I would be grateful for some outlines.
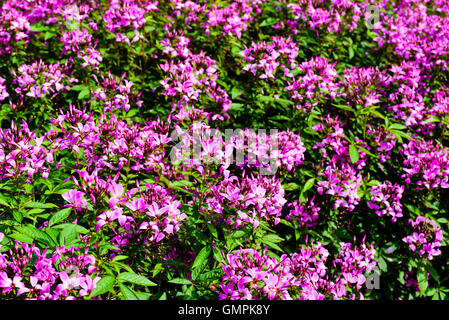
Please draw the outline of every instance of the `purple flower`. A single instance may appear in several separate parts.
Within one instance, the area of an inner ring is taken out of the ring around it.
[[[406,243],[408,243],[410,248],[413,252],[417,252],[419,256],[427,255],[427,260],[432,260],[434,256],[440,255],[441,251],[439,248],[443,239],[443,233],[441,228],[439,228],[435,222],[429,218],[425,218],[419,215],[415,220],[410,219],[409,222],[412,226],[415,231],[410,235],[401,239]]]
[[[385,181],[384,183],[371,187],[370,191],[372,196],[370,201],[368,203],[369,208],[373,209],[378,216],[382,216],[386,214],[391,216],[393,222],[396,222],[398,218],[402,217],[402,205],[400,201],[402,197],[404,191],[404,187],[397,184],[393,184],[389,181]]]
[[[65,207],[72,207],[79,211],[82,211],[82,209],[87,209],[88,204],[86,200],[81,198],[86,194],[83,192],[81,192],[73,189],[68,192],[62,194],[63,199],[70,203],[69,205],[65,205]]]

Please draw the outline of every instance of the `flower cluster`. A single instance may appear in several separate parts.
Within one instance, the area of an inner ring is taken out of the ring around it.
[[[119,216],[120,225],[124,225],[127,231],[134,230],[133,235],[143,233],[144,243],[149,242],[158,242],[167,236],[172,235],[179,230],[183,220],[186,218],[186,214],[181,211],[181,203],[164,188],[159,185],[150,185],[146,184],[144,191],[131,190],[130,194],[136,193],[139,197],[135,196],[129,199],[124,204],[132,213],[131,219],[131,223],[125,224],[126,220],[121,221]],[[127,238],[119,234],[114,240],[123,245],[123,240]],[[106,212],[99,216],[99,224],[103,224],[102,219],[106,218]],[[115,206],[114,211],[121,211]]]
[[[390,181],[386,181],[382,183],[371,187],[370,192],[372,196],[371,200],[368,203],[369,208],[375,210],[375,213],[379,216],[387,215],[391,216],[393,222],[396,222],[398,218],[402,217],[402,205],[400,201],[402,197],[405,187],[397,184],[393,185]]]
[[[105,28],[116,35],[116,40],[114,41],[130,44],[130,40],[124,32],[127,31],[127,27],[131,27],[134,34],[131,42],[135,42],[143,38],[138,29],[145,25],[145,16],[146,10],[141,7],[140,1],[129,0],[123,1],[116,0],[110,2],[108,10],[104,14]],[[148,6],[148,11],[154,10],[154,8]],[[155,9],[157,10],[157,5]]]
[[[279,223],[282,209],[286,201],[284,197],[284,190],[277,179],[262,176],[258,177],[244,177],[240,179],[232,175],[228,172],[224,172],[224,179],[215,185],[210,186],[211,190],[210,195],[207,199],[206,202],[211,213],[219,214],[219,219],[224,221],[226,225],[230,225],[234,228],[240,228],[246,223],[252,224],[256,229],[261,220],[272,220],[275,224]],[[225,214],[230,211],[234,214]]]
[[[217,106],[221,108],[220,112],[225,114],[231,108],[231,101],[227,93],[217,82],[218,76],[217,72],[216,61],[212,59],[203,52],[195,55],[188,47],[191,40],[176,32],[171,32],[167,31],[168,38],[165,38],[161,43],[164,47],[163,52],[166,53],[171,60],[165,60],[164,64],[160,64],[161,69],[168,75],[160,82],[163,88],[162,94],[174,98],[175,102],[173,106],[182,109],[189,103],[198,102],[201,97],[207,97],[215,101]],[[179,59],[172,59],[177,57]],[[222,118],[224,116],[218,115]]]
[[[362,275],[375,269],[376,263],[373,259],[375,251],[373,247],[367,248],[364,243],[360,247],[352,249],[350,243],[341,243],[342,251],[334,263],[341,270],[341,274],[332,279],[326,263],[330,253],[319,243],[311,243],[301,248],[300,252],[289,255],[284,254],[279,258],[270,257],[265,250],[261,253],[254,249],[241,249],[232,254],[226,255],[223,267],[225,274],[222,278],[219,290],[219,299],[245,300],[260,299],[276,300],[281,299],[289,300],[294,299],[321,300],[325,298],[342,299],[340,298],[354,299],[356,295],[348,296],[350,286],[354,284],[357,290],[361,289],[362,285],[367,279]]]
[[[387,44],[392,45],[396,54],[400,57],[415,61],[424,68],[429,69],[435,66],[443,69],[447,68],[447,61],[446,61],[448,45],[447,36],[449,30],[447,24],[449,18],[445,15],[434,14],[431,12],[436,12],[447,13],[447,4],[441,8],[441,1],[423,3],[413,0],[405,0],[401,6],[392,7],[394,14],[385,16],[385,22],[379,28],[379,35],[376,40],[381,46]]]
[[[240,53],[243,57],[242,62],[246,63],[242,69],[244,71],[250,71],[255,77],[260,69],[263,73],[259,75],[259,79],[275,79],[275,75],[278,68],[281,67],[284,75],[292,77],[291,71],[297,67],[296,58],[298,54],[298,48],[295,42],[293,42],[291,38],[273,37],[272,42],[268,44],[264,41],[259,43],[252,43],[251,46]],[[285,60],[285,63],[281,64],[281,60]]]
[[[290,81],[287,82],[288,84],[285,89],[291,94],[291,99],[295,102],[298,109],[305,112],[310,112],[310,110],[320,102],[320,96],[324,99],[335,97],[338,86],[335,82],[337,75],[336,71],[334,68],[335,63],[331,64],[326,58],[316,57],[311,60],[301,63],[298,67],[299,74]]]
[[[5,79],[4,79],[0,77],[0,101],[2,101],[6,99],[9,95],[6,89],[5,83]]]
[[[11,39],[11,34],[8,32],[4,30],[0,29],[0,55],[11,53],[12,49],[12,47],[9,43]]]
[[[432,140],[421,140],[416,137],[403,145],[402,153],[403,153],[405,157],[403,170],[406,171],[402,176],[407,184],[411,183],[413,177],[417,176],[417,182],[416,180],[417,189],[424,187],[429,190],[436,187],[447,188],[449,187],[448,181],[449,175],[449,154],[446,148],[439,144],[435,144]]]
[[[352,285],[356,287],[356,289],[361,289],[363,284],[366,282],[366,275],[376,268],[377,263],[374,259],[376,251],[372,244],[367,246],[365,243],[365,239],[362,240],[362,245],[353,247],[351,243],[347,243],[341,242],[340,244],[341,250],[338,255],[337,259],[333,261],[334,266],[341,270],[342,274],[342,283],[346,285]]]
[[[0,179],[5,179],[13,177],[20,177],[22,173],[27,175],[27,183],[31,183],[32,179],[36,173],[40,173],[43,178],[47,178],[50,170],[47,165],[53,162],[53,150],[45,146],[46,136],[37,137],[35,131],[31,132],[26,122],[22,120],[22,125],[19,127],[12,121],[10,129],[0,130]]]
[[[0,253],[0,286],[3,295],[28,299],[41,300],[72,300],[81,298],[89,295],[101,278],[96,274],[95,258],[86,249],[83,254],[80,249],[75,247],[67,248],[63,247],[57,248],[54,254],[49,256],[46,249],[42,251],[33,244],[31,245],[17,241],[16,240],[14,248],[5,253]],[[0,232],[0,241],[3,240],[4,235]]]
[[[290,210],[288,215],[286,215],[285,219],[291,221],[292,219],[296,219],[300,226],[313,227],[317,224],[317,220],[319,219],[319,215],[320,207],[314,203],[314,197],[310,201],[306,198],[306,204],[301,204],[296,200],[288,204],[289,207],[293,207]]]
[[[348,99],[348,104],[355,105],[360,105],[367,107],[375,105],[379,103],[381,98],[385,93],[385,89],[390,85],[391,79],[387,76],[385,71],[382,71],[377,67],[360,68],[354,67],[345,70],[342,81],[339,84],[343,90],[339,91],[338,95]]]
[[[409,245],[410,248],[413,252],[417,252],[419,256],[427,256],[427,260],[431,260],[436,256],[441,254],[440,246],[441,248],[441,242],[443,239],[442,229],[438,227],[436,223],[432,220],[430,218],[426,218],[422,216],[418,216],[415,220],[410,219],[409,222],[413,229],[414,230],[413,234],[403,238],[402,240]]]
[[[370,143],[373,148],[378,152],[379,158],[380,163],[384,163],[391,159],[391,152],[396,144],[396,139],[395,135],[381,126],[374,128],[371,124],[366,131],[368,137],[374,139]]]
[[[313,30],[324,30],[337,33],[343,29],[348,29],[352,31],[357,28],[357,23],[363,15],[363,5],[357,2],[334,0],[335,1],[321,0],[316,1],[311,0],[301,1],[297,4],[289,3],[287,7],[293,19],[279,23],[281,24],[288,25],[293,33],[297,32],[301,27],[306,26]]]
[[[123,109],[128,112],[131,107],[131,105],[139,107],[141,106],[143,102],[140,98],[141,93],[138,93],[133,90],[133,82],[126,79],[126,74],[123,74],[120,78],[111,74],[109,71],[107,75],[100,74],[101,82],[95,74],[94,78],[99,87],[92,92],[93,98],[91,99],[104,107],[103,111],[107,111],[111,109]]]
[[[317,183],[318,187],[317,190],[319,194],[328,194],[335,198],[334,207],[336,209],[342,207],[352,211],[359,202],[360,198],[358,190],[361,185],[362,177],[361,170],[366,164],[367,155],[363,151],[358,151],[359,158],[355,163],[351,160],[350,151],[350,145],[345,138],[342,128],[342,123],[337,119],[332,119],[328,117],[321,123],[317,124],[314,128],[315,131],[328,135],[321,142],[317,142],[312,148],[320,150],[323,156],[323,170],[317,174],[320,179]]]
[[[202,27],[208,35],[211,29],[220,26],[223,30],[221,37],[225,34],[239,38],[241,38],[243,32],[247,30],[248,25],[253,19],[252,14],[257,14],[261,12],[259,7],[265,0],[247,1],[249,0],[238,0],[231,3],[227,6],[212,4],[211,9],[204,12],[207,20]]]
[[[58,94],[61,91],[70,89],[72,84],[78,82],[78,79],[77,79],[66,76],[70,73],[68,64],[62,65],[59,63],[46,65],[42,60],[34,62],[30,65],[25,64],[18,68],[17,73],[13,69],[12,74],[14,78],[13,82],[16,86],[15,92],[20,95],[22,99],[26,96],[34,98],[40,98],[46,95],[52,94],[54,96]]]

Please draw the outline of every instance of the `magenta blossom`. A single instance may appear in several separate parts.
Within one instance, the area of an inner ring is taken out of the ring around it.
[[[65,207],[72,207],[79,211],[82,211],[82,209],[87,209],[88,205],[87,201],[84,199],[82,199],[85,194],[84,192],[81,192],[73,189],[68,192],[62,194],[63,199],[70,203],[69,205],[65,205]]]

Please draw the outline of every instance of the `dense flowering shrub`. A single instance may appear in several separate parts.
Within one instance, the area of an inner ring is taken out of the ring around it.
[[[446,299],[449,291],[447,248],[449,201],[449,93],[448,89],[449,7],[448,0],[302,0],[297,2],[264,0],[211,1],[203,0],[5,0],[0,6],[0,299],[132,299],[283,299],[287,300],[358,299]]]

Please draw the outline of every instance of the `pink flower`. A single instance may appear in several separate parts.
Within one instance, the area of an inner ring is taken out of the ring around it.
[[[20,295],[30,291],[29,289],[25,287],[24,283],[22,283],[21,278],[21,277],[17,275],[13,277],[12,281],[4,271],[0,271],[0,287],[3,288],[3,293],[7,293],[13,289],[18,289],[17,293],[15,294]]]
[[[66,205],[65,207],[72,207],[81,212],[83,208],[87,209],[88,204],[86,200],[81,198],[86,194],[83,192],[81,192],[73,189],[68,192],[63,194],[62,195],[63,199],[70,203],[70,205]]]
[[[114,208],[119,201],[122,197],[124,189],[122,185],[123,184],[118,184],[114,182],[111,182],[110,193],[111,191],[111,197],[109,201],[109,205],[111,209]]]
[[[80,297],[86,296],[89,295],[96,286],[97,282],[102,278],[98,277],[94,277],[96,278],[92,280],[91,277],[87,276],[85,276],[80,284],[81,288],[82,288],[79,292]]]

